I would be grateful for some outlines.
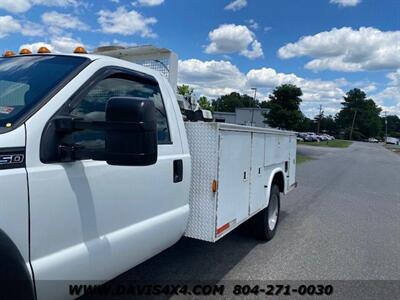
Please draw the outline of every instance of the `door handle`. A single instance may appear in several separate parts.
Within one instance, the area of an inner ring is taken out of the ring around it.
[[[174,160],[173,165],[173,181],[174,183],[178,183],[183,181],[183,161],[181,160]]]

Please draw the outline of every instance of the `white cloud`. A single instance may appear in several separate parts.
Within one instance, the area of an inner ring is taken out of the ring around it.
[[[77,17],[70,14],[64,14],[53,11],[51,12],[47,12],[42,15],[42,21],[48,28],[51,33],[58,35],[62,33],[66,29],[84,30],[88,30],[90,28],[86,24],[79,20]]]
[[[103,10],[99,11],[98,16],[99,14],[98,21],[101,27],[102,32],[110,34],[131,35],[139,34],[143,37],[155,37],[156,35],[152,30],[150,26],[156,24],[158,19],[152,18],[147,18],[142,15],[135,10],[127,11],[124,7],[120,7],[115,11]]]
[[[25,44],[20,46],[20,50],[24,48],[26,48],[30,50],[34,53],[36,53],[40,47],[47,47],[51,52],[58,53],[73,53],[74,49],[79,46],[83,46],[84,48],[84,44],[77,40],[71,37],[55,37],[57,38],[52,38],[50,42],[49,43],[45,42],[40,42],[29,44]]]
[[[261,43],[256,40],[254,40],[251,45],[251,49],[247,49],[240,52],[240,54],[246,57],[251,59],[255,59],[263,56],[263,52]]]
[[[31,36],[29,37],[38,36],[43,36],[45,33],[45,31],[42,25],[36,23],[23,21],[22,23],[22,27],[21,34],[25,36]]]
[[[247,0],[236,0],[228,4],[225,8],[225,10],[229,10],[236,11],[241,10],[243,8],[247,6]]]
[[[253,87],[264,88],[272,88],[284,84],[293,84],[301,88],[303,92],[303,100],[308,101],[322,103],[337,103],[341,101],[344,93],[340,86],[341,86],[341,81],[335,81],[311,80],[302,78],[294,74],[279,73],[275,70],[271,68],[262,68],[260,69],[256,69],[250,70],[247,74],[248,85]]]
[[[202,61],[195,59],[188,59],[190,60],[179,61],[179,82],[182,83],[189,84],[195,88],[197,93],[211,97],[217,97],[234,91],[238,92],[246,88],[246,79],[245,75],[241,73],[237,67],[230,62],[226,61]]]
[[[71,6],[77,6],[81,4],[76,0],[1,0],[0,3],[0,8],[13,13],[23,13],[29,10],[32,6],[37,5],[64,7]]]
[[[313,36],[305,36],[295,43],[290,43],[279,49],[278,54],[283,59],[287,59],[295,57],[307,56],[314,59],[306,64],[306,68],[317,71],[324,70],[347,71],[380,70],[400,68],[400,31],[381,31],[378,29],[370,27],[361,27],[358,31],[348,27],[344,27],[339,29],[335,28],[330,31],[321,32]]]
[[[20,13],[28,11],[31,7],[32,5],[30,0],[3,0],[1,1],[0,2],[0,8],[13,13]]]
[[[330,3],[334,4],[338,4],[339,6],[346,7],[352,7],[356,6],[362,2],[361,0],[330,0]]]
[[[157,6],[162,4],[163,2],[164,4],[164,0],[138,0],[137,3],[142,6]]]
[[[400,88],[400,69],[399,69],[395,72],[389,73],[386,77],[390,79],[390,81],[389,85],[391,86],[395,86],[399,88]]]
[[[179,82],[182,84],[188,84],[194,88],[197,95],[204,95],[211,98],[216,98],[222,95],[233,92],[246,93],[251,94],[250,87],[258,87],[259,99],[265,100],[270,92],[277,86],[284,84],[294,84],[302,88],[304,94],[302,108],[304,107],[308,116],[314,116],[319,104],[323,104],[324,110],[328,113],[336,113],[340,108],[340,104],[344,96],[344,92],[341,87],[348,82],[343,79],[339,79],[334,81],[326,81],[318,79],[311,80],[300,77],[294,74],[290,74],[280,73],[271,68],[251,69],[247,74],[243,74],[237,67],[230,62],[226,61],[202,61],[195,59],[190,59],[179,62]]]
[[[249,19],[251,20],[246,21],[249,25],[250,28],[255,30],[259,29],[259,24],[253,19]]]
[[[0,38],[3,38],[9,35],[10,34],[17,32],[20,32],[22,28],[21,24],[11,16],[0,16]]]
[[[257,58],[263,56],[263,52],[261,44],[257,41],[253,32],[243,25],[227,24],[223,24],[209,33],[210,44],[206,47],[205,52],[209,54],[214,54],[218,53],[221,54],[238,53],[242,55],[252,59]]]
[[[0,16],[0,38],[3,38],[11,34],[19,33],[25,36],[39,36],[43,34],[43,31],[41,26],[35,23],[31,22],[22,22],[18,20],[11,16]]]
[[[388,74],[387,77],[389,81],[386,88],[372,96],[373,99],[380,105],[382,109],[390,114],[395,114],[400,115],[400,68],[396,71]]]

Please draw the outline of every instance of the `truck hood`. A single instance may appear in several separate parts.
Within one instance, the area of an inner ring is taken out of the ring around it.
[[[11,131],[10,131],[0,134],[0,150],[11,148],[18,148],[25,147],[25,125],[22,125],[17,128]]]

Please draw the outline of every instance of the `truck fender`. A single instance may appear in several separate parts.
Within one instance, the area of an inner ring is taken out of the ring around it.
[[[2,297],[5,296],[5,299],[24,299],[31,300],[35,299],[34,293],[33,280],[27,268],[26,263],[17,247],[4,231],[0,229],[0,293]]]
[[[282,168],[275,168],[271,173],[270,177],[268,181],[266,192],[268,192],[266,194],[267,202],[269,202],[269,197],[274,180],[276,180],[280,191],[282,193],[284,193],[285,189],[285,179],[284,172]],[[270,203],[267,203],[267,207],[268,205]]]

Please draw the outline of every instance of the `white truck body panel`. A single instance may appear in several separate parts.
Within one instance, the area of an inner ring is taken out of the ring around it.
[[[186,123],[186,127],[192,161],[192,178],[190,194],[190,210],[189,223],[184,236],[212,242],[216,241],[258,212],[268,206],[268,202],[272,179],[277,172],[283,172],[285,180],[285,193],[290,189],[289,183],[294,184],[295,178],[291,179],[289,169],[290,153],[289,145],[292,141],[296,142],[294,133],[269,129],[242,126],[222,123],[209,123],[198,122],[194,123]],[[211,188],[214,180],[218,182],[218,190],[214,193]]]
[[[0,189],[6,197],[0,197],[0,227],[15,244],[24,259],[30,274],[35,280],[37,299],[69,299],[68,284],[90,282],[105,282],[171,246],[184,235],[209,242],[215,242],[257,213],[267,207],[273,179],[277,175],[282,176],[282,192],[288,192],[295,186],[296,138],[294,133],[271,129],[251,127],[220,123],[184,123],[174,92],[167,79],[157,72],[142,66],[114,58],[90,55],[81,55],[92,60],[89,64],[23,124],[15,129],[0,135],[0,148],[24,148],[26,154],[25,166],[17,169],[0,170]],[[118,67],[152,76],[158,82],[163,100],[172,143],[158,145],[158,159],[156,164],[143,167],[112,166],[103,161],[77,160],[67,163],[43,163],[40,159],[41,140],[47,123],[74,94],[98,71],[106,67]],[[183,181],[174,184],[173,167],[175,160],[183,160]],[[212,184],[214,180],[218,183],[216,192],[212,192]]]
[[[183,120],[175,115],[179,110],[177,103],[168,97],[170,88],[167,80],[156,73],[141,66],[110,58],[103,58],[93,62],[64,88],[45,106],[27,121],[27,156],[26,165],[29,179],[31,234],[31,262],[37,282],[36,286],[39,299],[56,299],[68,289],[49,284],[48,280],[59,280],[67,284],[69,280],[95,280],[104,281],[114,277],[174,244],[182,235],[185,229],[189,212],[188,199],[188,192],[190,181],[190,158],[188,152],[184,153],[182,146],[182,136]],[[74,92],[79,88],[99,69],[111,66],[117,66],[150,73],[158,80],[162,92],[165,97],[165,107],[168,117],[172,144],[158,146],[158,160],[155,165],[146,167],[127,167],[111,166],[106,163],[88,160],[65,163],[43,164],[40,160],[40,137],[47,122]],[[181,184],[172,184],[172,162],[176,159],[182,159],[185,167],[184,180]]]

